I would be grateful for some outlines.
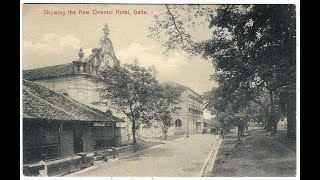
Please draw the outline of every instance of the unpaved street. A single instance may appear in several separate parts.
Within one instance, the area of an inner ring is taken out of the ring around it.
[[[110,162],[96,163],[97,168],[75,175],[78,176],[151,176],[155,177],[160,176],[184,176],[193,177],[198,176],[210,152],[215,144],[217,143],[215,135],[205,134],[195,134],[187,138],[183,138],[153,147],[153,148],[144,150],[129,157]]]

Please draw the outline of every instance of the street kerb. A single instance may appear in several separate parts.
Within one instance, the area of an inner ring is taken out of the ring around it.
[[[219,149],[220,145],[222,141],[222,139],[216,139],[218,142],[218,144],[214,144],[212,149],[209,154],[202,168],[199,173],[199,177],[201,177],[205,174],[211,171],[212,171],[216,156]]]

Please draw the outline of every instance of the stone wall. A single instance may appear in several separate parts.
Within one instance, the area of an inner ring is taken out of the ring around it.
[[[137,136],[143,138],[154,137],[158,137],[162,136],[162,132],[161,127],[157,124],[155,123],[149,126],[142,126],[144,125],[140,126],[140,127],[137,132]]]
[[[25,165],[23,167],[23,174],[27,176],[60,176],[74,172],[94,165],[94,155],[93,153],[89,153],[87,154],[86,154],[70,156],[55,160],[42,161],[38,163]]]

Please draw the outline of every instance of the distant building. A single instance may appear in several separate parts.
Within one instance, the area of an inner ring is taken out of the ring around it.
[[[182,87],[183,91],[180,98],[180,103],[177,105],[175,105],[176,113],[173,114],[174,126],[174,134],[191,133],[201,133],[203,129],[203,109],[204,107],[203,102],[199,94],[194,91],[188,87],[182,85],[177,83],[171,82],[168,83],[173,86],[177,86]]]
[[[188,87],[174,82],[168,82],[164,83],[174,87],[178,87],[182,89],[182,93],[180,97],[180,103],[175,105],[174,104],[175,111],[172,115],[172,120],[173,118],[172,125],[168,131],[168,135],[190,133],[188,134],[197,133],[201,133],[204,128],[203,109],[204,107],[203,102],[199,94],[194,91]],[[138,137],[156,137],[163,136],[160,123],[155,120],[153,123],[146,125],[141,126],[138,132]]]
[[[105,87],[105,84],[102,82],[100,73],[108,66],[112,66],[120,63],[114,53],[112,43],[108,36],[109,32],[108,26],[106,25],[103,30],[105,35],[100,40],[100,47],[92,49],[92,53],[85,59],[82,48],[78,51],[79,59],[76,60],[69,63],[51,66],[26,70],[23,71],[23,79],[25,79],[39,84],[55,92],[63,95],[78,102],[99,110],[105,112],[110,111],[115,116],[124,120],[126,122],[118,123],[116,125],[120,132],[122,141],[124,141],[132,139],[132,133],[131,128],[132,124],[124,114],[101,102],[106,100],[102,99],[103,93],[98,90]],[[197,133],[202,132],[203,126],[203,108],[202,101],[199,95],[188,87],[175,83],[171,83],[171,85],[180,87],[184,90],[181,96],[181,103],[175,107],[177,112],[173,116],[173,125],[169,130],[168,135],[188,133]],[[162,136],[162,131],[159,122],[155,121],[148,125],[142,125],[137,132],[137,137],[155,137]]]
[[[85,105],[73,100],[68,97],[48,89],[36,83],[25,80],[23,80],[23,164],[36,162],[40,160],[45,160],[59,158],[73,155],[82,152],[92,152],[102,147],[116,146],[120,140],[120,131],[115,125],[123,120],[116,117]]]

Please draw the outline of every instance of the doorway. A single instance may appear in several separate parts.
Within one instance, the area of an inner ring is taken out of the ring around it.
[[[196,122],[196,131],[197,133],[201,133],[202,128],[201,127],[201,123],[203,122]]]
[[[81,129],[82,128],[75,128],[74,133],[74,140],[73,138],[74,146],[74,151],[75,155],[77,153],[83,152],[83,133]]]

